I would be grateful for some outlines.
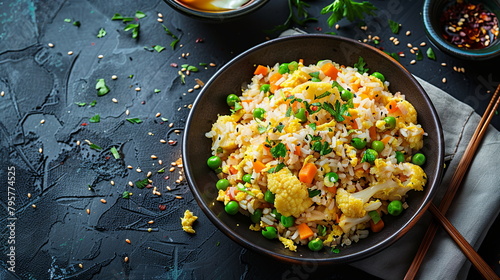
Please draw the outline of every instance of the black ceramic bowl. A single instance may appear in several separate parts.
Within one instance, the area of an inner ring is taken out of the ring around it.
[[[190,17],[209,22],[220,22],[232,20],[246,15],[253,12],[263,6],[269,0],[250,0],[241,7],[237,9],[220,11],[211,11],[196,9],[189,6],[177,0],[164,0],[167,4],[177,11],[181,13]]]
[[[425,0],[422,15],[426,32],[430,40],[440,49],[445,52],[458,58],[470,60],[485,60],[500,56],[500,40],[498,38],[487,47],[482,49],[470,49],[472,50],[457,47],[446,40],[442,35],[444,30],[440,22],[440,18],[445,8],[451,3],[455,3],[455,0]],[[474,3],[482,3],[486,9],[496,13],[497,17],[500,16],[500,0],[484,0],[482,1],[470,1]]]
[[[411,74],[392,58],[377,49],[350,39],[328,35],[298,35],[271,40],[250,49],[236,57],[219,70],[207,83],[196,100],[188,118],[182,145],[184,169],[190,187],[199,205],[212,222],[229,237],[243,246],[280,259],[293,262],[340,263],[360,259],[384,249],[405,234],[421,217],[441,180],[444,152],[442,131],[437,114],[427,95]],[[327,250],[312,252],[305,246],[299,246],[297,253],[285,249],[281,241],[264,239],[261,233],[249,230],[250,219],[239,213],[233,216],[225,213],[223,203],[216,201],[217,193],[215,185],[218,179],[213,171],[207,166],[206,161],[211,155],[211,139],[204,137],[220,114],[229,114],[225,97],[230,93],[240,94],[242,85],[249,82],[257,64],[269,65],[303,59],[305,65],[311,64],[323,59],[330,59],[344,65],[354,65],[360,56],[364,58],[370,71],[382,72],[390,83],[389,89],[393,92],[401,91],[415,107],[419,113],[418,121],[429,135],[425,139],[423,151],[428,158],[424,168],[428,176],[428,182],[424,192],[410,192],[409,203],[410,207],[399,217],[387,217],[385,229],[380,232],[340,250],[338,255]]]

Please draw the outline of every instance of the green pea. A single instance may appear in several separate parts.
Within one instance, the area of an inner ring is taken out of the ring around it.
[[[264,195],[264,200],[269,203],[273,203],[274,205],[275,195],[269,190],[267,190]]]
[[[280,220],[283,226],[288,228],[289,227],[293,226],[295,222],[295,218],[292,216],[281,216],[281,218]]]
[[[299,108],[295,114],[293,115],[297,118],[302,122],[306,122],[307,120],[306,114],[306,110],[303,108]]]
[[[260,91],[266,92],[269,92],[270,88],[270,84],[263,84],[262,86],[261,84]]]
[[[261,108],[255,108],[253,111],[253,116],[254,118],[262,120],[264,118],[264,114],[266,113],[265,109]]]
[[[290,73],[292,73],[296,70],[298,69],[298,62],[294,61],[293,61],[288,64],[288,68],[290,71]]]
[[[228,180],[224,178],[219,180],[218,180],[216,184],[216,187],[217,189],[225,191],[228,188],[230,184]]]
[[[215,170],[219,168],[221,166],[222,162],[221,158],[217,156],[212,156],[207,159],[207,164],[211,169]]]
[[[385,146],[383,142],[381,141],[376,140],[374,141],[373,141],[371,145],[372,149],[380,153],[381,152],[384,150]]]
[[[236,106],[234,105],[238,102],[240,102],[240,98],[235,94],[229,94],[226,99],[227,104],[231,107]]]
[[[239,210],[239,204],[238,202],[233,200],[233,201],[228,202],[225,206],[225,212],[231,215],[235,215]]]
[[[398,200],[394,200],[389,203],[387,207],[388,213],[394,216],[397,216],[401,214],[403,210],[402,202]]]
[[[266,227],[262,230],[262,234],[265,238],[270,239],[275,239],[277,236],[277,231],[275,227],[267,226],[269,227]]]
[[[252,175],[250,174],[245,174],[244,176],[243,174],[242,180],[247,183],[251,183],[252,177]]]
[[[289,67],[288,69],[289,64],[288,63],[284,63],[280,65],[278,71],[281,74],[289,73]]]
[[[378,152],[372,149],[366,149],[364,153],[363,154],[362,161],[360,162],[368,162],[372,164],[373,164],[375,160],[376,160],[378,156]]]
[[[324,247],[323,242],[321,239],[317,238],[308,242],[308,246],[311,251],[319,251]]]
[[[341,91],[341,98],[342,100],[347,101],[351,100],[354,96],[352,92],[344,89],[344,90]]]
[[[339,177],[337,173],[333,172],[330,172],[326,174],[324,178],[324,183],[326,187],[330,187],[334,186],[334,184],[338,181]]]
[[[262,209],[259,208],[254,211],[254,212],[250,217],[252,222],[255,223],[259,223],[263,214],[262,211],[263,213]]]
[[[278,210],[274,208],[271,212],[271,213],[278,221],[281,220],[282,215],[278,212]]]
[[[424,154],[420,153],[417,153],[413,155],[411,160],[413,164],[419,165],[420,166],[425,164],[426,160],[426,156]]]
[[[375,72],[370,75],[377,78],[382,82],[386,81],[385,80],[385,79],[384,75],[379,72]]]
[[[355,137],[357,138],[352,138],[351,143],[351,145],[355,148],[359,150],[365,148],[366,144],[367,144],[366,140],[359,138]]]
[[[395,154],[396,152],[396,157],[397,163],[405,162],[405,158],[404,154],[400,151],[396,151]]]
[[[385,128],[389,130],[391,130],[395,128],[396,126],[396,118],[392,116],[388,116],[383,119],[385,123]]]

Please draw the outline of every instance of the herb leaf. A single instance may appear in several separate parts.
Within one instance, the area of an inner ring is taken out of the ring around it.
[[[110,152],[111,152],[115,159],[120,159],[121,157],[116,147],[114,147],[114,146],[110,148]]]
[[[96,85],[97,95],[100,96],[106,95],[110,90],[108,86],[106,84],[104,79],[98,79]]]
[[[327,20],[327,22],[330,28],[334,26],[337,22],[346,17],[351,22],[357,19],[362,20],[364,19],[365,15],[375,15],[374,11],[378,9],[374,5],[367,1],[364,1],[360,3],[355,1],[349,0],[335,0],[331,5],[326,6],[321,10],[321,14],[325,14],[332,13]]]
[[[423,60],[424,57],[422,52],[419,48],[416,52],[416,60],[419,61]]]
[[[135,16],[135,18],[140,19],[146,17],[146,14],[140,11],[136,11]]]
[[[95,115],[89,119],[89,122],[92,123],[99,123],[100,121],[100,116],[101,115],[97,114]]]
[[[281,143],[279,143],[270,149],[270,151],[273,157],[276,158],[283,158],[285,157],[287,152],[286,145],[280,142]]]
[[[308,193],[310,198],[311,198],[320,194],[321,194],[321,190],[316,189],[314,190],[308,189]]]
[[[432,48],[430,47],[429,47],[426,52],[428,58],[434,60],[436,60],[435,54]]]
[[[274,167],[270,168],[267,172],[270,173],[275,173],[279,171],[285,167],[286,165],[284,163],[280,163]]]
[[[179,37],[174,34],[164,25],[162,25],[164,29],[165,32],[175,40],[171,42],[170,45],[172,49],[172,50],[176,50],[175,49],[176,44],[180,41]]]
[[[313,21],[317,21],[317,19],[309,16],[309,12],[305,9],[310,7],[310,5],[304,1],[298,0],[288,0],[289,15],[283,24],[275,26],[273,29],[264,31],[267,33],[271,33],[283,31],[287,29],[294,23],[303,26],[306,22]]]
[[[136,187],[140,189],[142,189],[148,185],[149,183],[149,181],[146,177],[145,179],[136,181],[135,184]]]
[[[99,32],[98,30],[97,38],[101,38],[105,36],[107,33],[105,29],[104,28],[100,28]]]
[[[122,198],[127,199],[129,199],[131,194],[129,191],[124,191],[122,194]]]
[[[137,118],[129,118],[125,120],[129,121],[130,123],[137,124],[144,122],[141,120],[142,119]]]
[[[400,29],[400,25],[399,23],[394,21],[390,19],[388,20],[389,26],[391,30],[394,34],[398,34]]]
[[[361,74],[367,73],[369,70],[370,69],[366,68],[365,69],[366,63],[363,58],[363,57],[360,56],[357,63],[354,64],[354,66],[358,71]]]
[[[98,150],[102,150],[103,149],[99,146],[95,144],[92,143],[88,146],[92,149]]]
[[[155,50],[159,53],[165,49],[165,47],[158,45],[156,45],[152,48]]]

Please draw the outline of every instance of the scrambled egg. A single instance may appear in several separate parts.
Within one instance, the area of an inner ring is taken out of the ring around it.
[[[268,175],[268,189],[275,194],[275,200],[274,205],[278,212],[285,216],[290,216],[299,217],[305,210],[311,206],[313,202],[309,196],[308,190],[306,185],[300,181],[297,177],[292,174],[288,168],[284,168],[278,172],[269,174]]]
[[[308,81],[310,79],[310,75],[302,71],[298,70],[296,70],[282,83],[279,85],[282,87],[294,87]]]
[[[279,235],[279,240],[284,244],[285,248],[287,248],[291,251],[296,252],[297,248],[298,247],[294,244],[293,240],[280,236]]]
[[[328,82],[306,82],[296,86],[292,91],[293,96],[298,93],[302,93],[306,99],[312,100],[316,100],[316,97],[321,95],[328,91],[334,94],[334,100],[340,99],[340,95],[338,90],[336,87],[332,87],[332,84]]]
[[[195,216],[194,215],[190,210],[186,210],[184,214],[184,217],[181,218],[182,229],[186,232],[195,234],[195,231],[192,226],[192,225],[198,218],[199,217]]]

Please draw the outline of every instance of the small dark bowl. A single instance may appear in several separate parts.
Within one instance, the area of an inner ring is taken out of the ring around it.
[[[392,58],[380,50],[347,38],[327,35],[297,35],[271,40],[250,49],[236,57],[219,70],[206,84],[195,101],[187,121],[182,145],[184,170],[190,187],[200,207],[212,222],[223,232],[233,240],[245,247],[281,260],[299,263],[333,264],[357,260],[366,257],[384,249],[402,236],[421,218],[441,180],[444,150],[442,130],[437,114],[426,93],[411,74]],[[256,64],[269,65],[303,59],[305,65],[311,64],[323,59],[330,59],[344,65],[354,65],[361,55],[371,71],[380,71],[390,83],[390,90],[394,92],[401,91],[415,107],[418,113],[418,121],[428,134],[422,151],[428,156],[424,169],[428,176],[428,182],[424,192],[411,192],[408,200],[410,207],[397,217],[387,217],[385,230],[342,249],[337,255],[327,250],[312,252],[305,246],[299,246],[297,253],[285,249],[281,241],[264,239],[261,233],[249,230],[250,219],[239,213],[233,216],[225,213],[223,203],[216,201],[217,193],[215,185],[218,179],[215,173],[206,165],[206,159],[211,156],[211,146],[212,140],[205,137],[205,133],[209,131],[219,114],[229,114],[225,97],[230,93],[241,93],[241,87],[250,81]]]
[[[217,11],[213,11],[199,10],[188,6],[176,0],[163,0],[175,10],[181,13],[190,17],[209,22],[220,22],[232,20],[249,14],[253,12],[263,6],[269,0],[250,0],[240,8],[232,10]]]
[[[445,52],[458,58],[470,60],[485,60],[493,58],[500,55],[500,39],[498,38],[491,43],[488,47],[481,49],[468,49],[460,48],[448,42],[442,35],[443,30],[440,22],[440,18],[446,6],[456,1],[444,0],[425,0],[423,8],[423,20],[426,32],[430,40],[440,49]],[[483,3],[485,8],[496,13],[497,17],[499,17],[500,9],[500,0],[486,0],[482,1],[471,1],[477,3]]]

